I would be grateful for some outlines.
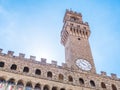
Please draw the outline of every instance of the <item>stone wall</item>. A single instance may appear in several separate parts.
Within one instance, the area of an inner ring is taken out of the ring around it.
[[[56,61],[52,61],[52,63],[46,63],[46,59],[41,58],[41,62],[34,60],[35,58],[30,59],[22,58],[19,56],[15,56],[8,54],[10,53],[6,54],[1,53],[0,56],[0,79],[3,79],[7,82],[12,79],[13,79],[16,86],[19,80],[20,80],[23,82],[24,86],[25,87],[28,82],[30,82],[33,89],[37,83],[39,83],[41,88],[43,88],[47,85],[50,90],[54,90],[54,89],[51,88],[56,87],[58,88],[56,90],[63,90],[61,89],[70,90],[114,90],[116,89],[112,89],[112,85],[113,85],[118,89],[116,90],[120,90],[120,80],[115,74],[111,74],[111,77],[106,75],[106,73],[105,72],[101,72],[101,75],[92,73],[84,72],[80,72],[76,70],[72,70],[72,69],[67,67],[65,63],[61,66],[58,66]],[[107,89],[102,89],[103,86],[101,86],[102,81],[105,84],[106,88]],[[24,71],[24,67],[28,67],[29,70]],[[2,63],[4,63],[3,67],[2,64]],[[36,71],[36,70],[38,70],[37,74]],[[16,68],[15,66],[16,64]]]

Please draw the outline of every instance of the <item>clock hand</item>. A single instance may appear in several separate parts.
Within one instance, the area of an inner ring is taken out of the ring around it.
[[[87,65],[83,62],[80,62],[85,66]]]

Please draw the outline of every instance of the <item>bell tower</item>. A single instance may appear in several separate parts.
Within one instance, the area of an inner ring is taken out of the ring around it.
[[[83,72],[89,72],[96,73],[95,67],[91,51],[89,43],[90,30],[89,26],[87,22],[84,23],[82,19],[82,15],[79,13],[67,10],[66,11],[63,22],[64,22],[64,23],[61,33],[61,42],[65,48],[65,61],[68,67],[73,69],[75,70],[79,70]]]

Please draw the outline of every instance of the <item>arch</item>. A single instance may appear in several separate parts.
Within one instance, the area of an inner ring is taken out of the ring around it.
[[[38,83],[37,83],[34,88],[34,90],[41,90],[41,85]]]
[[[112,90],[117,90],[116,86],[114,84],[110,85],[112,86]]]
[[[4,62],[0,62],[0,67],[4,67]]]
[[[72,21],[76,21],[78,19],[75,17],[70,17],[71,22]]]
[[[8,83],[7,86],[6,90],[9,90],[10,88],[15,89],[15,79],[11,78],[12,79],[9,79],[7,83]]]
[[[68,81],[73,82],[73,80],[72,76],[68,76]]]
[[[65,88],[61,88],[60,90],[65,90]]]
[[[58,78],[60,79],[58,80],[63,80],[64,78],[65,77],[61,74],[59,74]]]
[[[82,27],[85,29],[86,31],[86,27]]]
[[[85,35],[85,31],[83,29],[83,35]]]
[[[82,85],[84,85],[84,80],[81,78],[79,78],[79,83]]]
[[[28,67],[24,67],[23,72],[29,73],[27,72],[29,72],[29,68]]]
[[[24,86],[22,79],[21,81],[20,79],[17,83],[18,86]]]
[[[57,90],[57,87],[53,86],[55,87],[52,87],[52,90]]]
[[[16,64],[12,64],[11,68],[9,69],[14,70],[18,69],[17,68],[17,65]]]
[[[72,27],[70,27],[70,31],[72,31]]]
[[[23,90],[24,86],[22,79],[21,81],[20,79],[17,83],[17,88],[16,86],[17,90]]]
[[[106,87],[105,83],[103,82],[101,82],[101,87],[105,89]]]
[[[86,34],[88,37],[88,32],[86,30]]]
[[[5,83],[6,81],[4,78],[0,77],[0,83]]]
[[[32,88],[32,83],[31,82],[27,82],[26,85],[26,89],[24,90],[31,90]]]
[[[41,70],[40,69],[36,69],[35,74],[37,75],[41,75]]]
[[[4,78],[2,77],[0,77],[0,90],[5,90],[6,84],[6,82]]]
[[[52,77],[52,72],[48,71],[47,73],[47,77],[53,78]]]
[[[79,32],[81,35],[82,32],[80,28]]]
[[[13,84],[14,86],[15,82],[15,79],[12,78],[8,80],[8,84]]]
[[[90,80],[90,85],[93,87],[95,87],[95,84],[93,80]]]
[[[74,27],[74,33],[76,33],[76,29]]]
[[[49,86],[47,85],[46,84],[43,88],[43,90],[49,90]]]
[[[76,28],[77,34],[79,34],[78,28],[77,30]]]

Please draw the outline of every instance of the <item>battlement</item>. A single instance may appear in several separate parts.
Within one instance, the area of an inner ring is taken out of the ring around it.
[[[19,56],[14,56],[14,51],[9,51],[6,53],[2,53],[3,49],[0,49],[0,56],[3,56],[13,58],[25,60],[32,62],[31,61],[34,63],[36,63],[36,62],[40,64],[49,65],[56,67],[61,67],[66,68],[68,66],[64,63],[62,63],[62,66],[60,66],[56,63],[58,62],[54,60],[51,61],[51,63],[47,63],[47,59],[45,58],[41,58],[40,61],[36,60],[36,56],[29,55],[31,56],[28,58],[25,57],[25,54],[21,53],[19,53]]]
[[[72,14],[82,17],[82,14],[75,11],[69,10],[70,9],[66,9],[66,13]]]
[[[41,61],[36,60],[36,57],[31,55],[30,54],[30,58],[25,58],[25,54],[21,53],[19,53],[19,56],[14,56],[14,51],[8,51],[7,54],[3,53],[2,54],[3,49],[0,49],[0,56],[12,58],[16,59],[14,58],[22,60],[26,61],[25,60],[29,61],[27,62],[32,62],[33,64],[36,63],[43,65],[47,65],[58,68],[63,68],[68,70],[72,70],[70,67],[69,69],[66,63],[62,63],[62,64],[60,67],[57,63],[57,61],[53,60],[52,59],[51,63],[47,63],[47,59],[45,58],[41,58]],[[111,76],[108,76],[106,72],[102,71],[101,72],[100,76],[107,77],[105,78],[110,78],[116,80],[120,80],[120,78],[118,78],[116,74],[112,73],[111,72]]]
[[[118,78],[116,74],[112,73],[111,72],[111,76],[108,76],[106,72],[102,71],[101,72],[100,76],[101,75],[104,77],[110,77],[111,79],[120,80],[120,78]]]

